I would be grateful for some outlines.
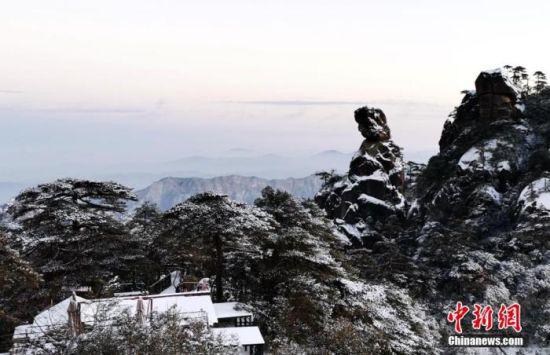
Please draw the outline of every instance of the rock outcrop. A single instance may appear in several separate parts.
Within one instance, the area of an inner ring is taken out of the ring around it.
[[[335,219],[339,225],[340,231],[351,239],[352,243],[360,245],[370,236],[377,234],[377,227],[393,216],[404,216],[405,200],[400,191],[403,184],[403,164],[401,150],[391,139],[390,129],[387,124],[386,118],[382,110],[375,108],[363,107],[355,110],[355,120],[364,139],[358,151],[352,159],[348,175],[330,179],[316,197],[316,201],[327,211],[330,217]]]
[[[520,100],[517,90],[503,73],[498,71],[481,72],[476,81],[476,91],[467,93],[451,119],[445,125],[440,144],[440,153],[432,158],[419,180],[418,199],[422,214],[416,228],[409,229],[409,235],[414,236],[414,246],[407,251],[417,264],[429,270],[432,276],[423,279],[423,283],[433,283],[440,295],[431,296],[431,301],[442,306],[460,298],[473,302],[494,305],[518,302],[522,305],[525,319],[524,331],[534,343],[548,342],[550,333],[546,325],[550,320],[550,203],[546,204],[550,189],[548,185],[549,167],[539,163],[548,155],[550,109],[543,96],[548,94],[534,94]]]
[[[479,99],[479,113],[481,119],[491,120],[512,118],[518,116],[518,110],[515,106],[519,97],[519,91],[515,86],[499,68],[495,70],[481,72],[475,82],[476,92]]]
[[[523,330],[521,335],[527,337],[531,346],[550,346],[550,205],[550,89],[536,94],[521,94],[501,70],[483,71],[475,82],[476,90],[467,92],[462,101],[445,124],[439,144],[440,150],[425,167],[409,164],[405,170],[406,176],[406,202],[399,191],[400,152],[391,141],[384,117],[379,110],[362,109],[359,121],[365,141],[351,163],[349,175],[330,180],[316,199],[334,219],[339,230],[349,236],[356,236],[362,240],[350,254],[366,279],[383,279],[406,289],[432,308],[433,320],[440,323],[442,334],[451,330],[440,314],[458,301],[497,306],[517,302],[522,305]],[[387,207],[383,215],[364,202],[375,197],[384,201]],[[370,182],[383,175],[382,183]],[[473,331],[468,323],[465,332]],[[495,334],[503,334],[494,328]]]
[[[461,104],[445,124],[440,143],[440,153],[431,159],[427,167],[424,181],[434,181],[429,185],[424,187],[425,194],[420,198],[431,216],[446,219],[453,218],[470,221],[468,217],[473,211],[482,219],[470,227],[488,229],[503,222],[508,212],[499,207],[498,195],[512,188],[525,170],[536,136],[532,123],[524,117],[517,104],[518,95],[517,90],[500,70],[481,72],[476,81],[476,92],[467,92]],[[482,207],[478,205],[481,200],[493,201]]]

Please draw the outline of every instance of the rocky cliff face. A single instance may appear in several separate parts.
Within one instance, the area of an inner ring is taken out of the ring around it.
[[[396,146],[389,140],[390,134],[381,110],[359,109],[360,130],[366,139],[351,164],[349,175],[328,182],[317,197],[317,201],[336,221],[343,232],[355,242],[358,238],[363,242],[353,244],[368,249],[356,258],[365,278],[380,278],[408,289],[423,302],[431,305],[435,321],[440,323],[442,335],[451,331],[442,314],[458,301],[497,306],[519,302],[523,308],[523,333],[532,345],[549,346],[550,332],[550,160],[550,89],[521,98],[518,91],[500,70],[481,72],[475,82],[476,90],[466,93],[462,101],[445,124],[441,138],[439,154],[431,158],[427,166],[407,165],[405,169],[405,200],[400,191],[399,174],[403,166]],[[383,202],[383,213],[365,202],[373,198]]]
[[[549,221],[550,206],[546,196],[550,196],[547,180],[550,166],[541,164],[544,159],[548,159],[550,113],[548,103],[548,92],[530,96],[520,102],[517,91],[500,71],[482,72],[476,80],[476,92],[467,93],[452,120],[446,122],[440,143],[440,153],[431,159],[424,174],[419,202],[423,211],[417,227],[414,248],[409,249],[409,254],[414,253],[416,260],[433,273],[429,279],[448,301],[464,298],[480,303],[493,304],[519,302],[524,308],[524,330],[534,340],[541,342],[549,340],[550,308],[550,226]]]

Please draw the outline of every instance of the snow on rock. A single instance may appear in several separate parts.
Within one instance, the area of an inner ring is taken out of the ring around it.
[[[341,225],[341,227],[347,234],[356,238],[360,239],[362,234],[358,227],[358,225],[353,225],[345,223]]]
[[[529,142],[524,141],[520,147],[510,143],[508,138],[504,137],[500,137],[484,141],[471,147],[461,156],[457,163],[461,171],[468,172],[485,171],[494,174],[502,172],[511,172],[524,163],[524,158],[522,157],[523,143],[527,144]],[[518,134],[526,140],[529,137],[520,132]]]
[[[401,149],[391,141],[390,130],[383,112],[376,108],[363,107],[355,110],[355,120],[364,139],[357,153],[353,156],[348,174],[332,180],[324,186],[316,196],[316,202],[327,211],[328,217],[342,220],[346,223],[338,223],[340,233],[346,235],[354,243],[362,243],[367,236],[362,232],[366,229],[372,230],[373,225],[378,221],[384,221],[394,215],[404,216],[406,208],[406,201],[401,192],[404,181],[404,165],[402,159]]]
[[[527,185],[522,191],[518,199],[518,203],[521,207],[522,212],[528,209],[532,209],[550,211],[550,178],[545,177],[534,181]]]
[[[510,162],[508,161],[500,161],[502,162],[498,162],[497,166],[497,170],[500,171],[511,171]]]
[[[501,202],[501,194],[495,190],[496,189],[492,186],[487,185],[483,186],[479,189],[479,192],[484,194],[489,197],[498,204]]]
[[[491,140],[486,142],[483,142],[480,146],[475,146],[469,149],[459,160],[458,165],[462,170],[466,170],[485,169],[490,168],[489,162],[493,155],[493,151],[498,147],[498,141],[494,139]]]
[[[490,76],[494,80],[492,81],[497,81],[497,85],[499,81],[502,81],[505,86],[504,88],[499,88],[495,89],[494,88],[495,92],[504,93],[515,94],[517,98],[522,90],[516,85],[515,85],[505,69],[500,67],[495,69],[485,70],[480,73],[482,77],[486,75]]]
[[[360,108],[355,111],[355,120],[358,124],[358,128],[364,138],[370,141],[379,141],[389,139],[390,135],[390,131],[386,121],[386,117],[382,110],[365,106]]]
[[[364,143],[350,165],[350,173],[338,180],[340,184],[327,184],[318,197],[321,206],[341,221],[339,230],[353,239],[361,239],[362,243],[352,243],[353,254],[365,279],[363,283],[343,282],[348,293],[346,310],[366,309],[373,322],[364,328],[385,338],[390,334],[391,353],[420,353],[418,342],[411,348],[396,339],[396,333],[407,339],[415,338],[407,333],[410,323],[395,325],[395,310],[404,309],[399,319],[409,320],[408,310],[421,308],[418,303],[428,306],[427,320],[437,319],[441,334],[426,333],[439,341],[453,328],[445,320],[445,312],[459,301],[492,305],[520,303],[526,314],[524,332],[533,346],[546,345],[550,336],[550,298],[550,274],[548,242],[550,228],[550,176],[548,172],[548,123],[550,119],[550,92],[522,96],[502,70],[483,71],[476,81],[476,91],[466,93],[462,101],[445,124],[439,143],[439,153],[431,159],[420,175],[415,188],[405,185],[407,219],[399,219],[397,201],[380,194],[393,188],[400,192],[399,185],[392,179],[393,167],[387,167],[384,153],[392,150],[390,140]],[[376,209],[387,210],[394,207],[394,213],[385,220],[373,213]],[[379,176],[378,172],[386,173],[389,178],[387,186],[370,175]],[[405,307],[407,295],[414,295],[414,300]],[[363,184],[366,180],[373,186],[371,191]],[[395,167],[400,165],[388,159]]]
[[[358,201],[368,204],[378,205],[389,209],[393,209],[393,206],[386,202],[382,200],[366,194],[362,194],[358,197]]]

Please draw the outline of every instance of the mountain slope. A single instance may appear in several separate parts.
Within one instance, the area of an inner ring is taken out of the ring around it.
[[[140,204],[146,201],[157,204],[161,210],[167,210],[176,204],[185,200],[191,196],[203,192],[212,192],[227,195],[233,200],[248,203],[253,203],[255,199],[259,197],[262,189],[267,186],[287,191],[297,197],[310,198],[314,196],[319,190],[321,186],[321,182],[319,178],[313,175],[304,178],[266,179],[255,177],[249,177],[234,175],[210,178],[180,178],[170,177],[162,179],[154,183],[142,190],[136,192]]]

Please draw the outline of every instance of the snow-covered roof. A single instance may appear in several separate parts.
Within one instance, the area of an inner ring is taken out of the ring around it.
[[[205,313],[207,317],[209,326],[217,323],[216,312],[209,294],[202,294],[197,291],[192,293],[181,293],[154,295],[142,297],[147,312],[156,312],[160,313],[165,312],[172,308],[177,312],[186,315],[199,317],[201,312]],[[131,314],[135,314],[137,307],[138,297],[130,298],[117,298],[81,302],[81,318],[82,322],[88,322],[92,323],[102,304],[109,307],[110,313],[118,313],[126,310]]]
[[[210,295],[191,296],[183,294],[173,294],[160,297],[153,298],[153,310],[157,312],[164,312],[175,306],[176,310],[183,313],[191,313],[203,311],[207,313],[209,326],[217,322],[217,317]]]
[[[218,319],[229,318],[252,316],[252,313],[242,309],[243,305],[237,302],[225,302],[221,303],[214,303],[214,308]]]
[[[58,303],[43,311],[34,317],[33,324],[39,326],[46,326],[57,325],[61,323],[68,323],[68,315],[67,310],[72,297],[70,297]],[[76,301],[81,302],[88,301],[82,297],[76,296]]]
[[[221,336],[227,343],[232,343],[233,338],[238,341],[238,345],[248,345],[265,344],[264,340],[258,327],[256,325],[251,327],[240,327],[218,328],[212,328],[213,333],[217,336]]]
[[[36,338],[42,336],[52,327],[64,324],[68,324],[68,315],[67,311],[71,298],[70,297],[52,306],[35,316],[32,324],[27,324],[21,325],[15,328],[13,338],[18,339],[27,337],[32,338]],[[88,301],[85,299],[76,295],[76,301],[79,302]]]
[[[209,326],[215,325],[219,319],[248,316],[252,316],[252,313],[242,309],[238,302],[213,303],[209,292],[196,292],[192,292],[141,296],[146,313],[153,312],[165,312],[171,308],[187,317],[196,317],[201,318],[206,316]],[[76,300],[80,307],[80,315],[82,323],[93,324],[98,314],[102,311],[109,313],[101,315],[108,319],[123,311],[127,311],[132,315],[136,314],[138,297],[120,297],[104,299],[89,300],[76,296]],[[18,326],[14,332],[14,340],[27,337],[36,338],[43,336],[52,326],[57,326],[68,323],[68,310],[71,299],[70,297],[36,315],[32,324]],[[230,343],[231,338],[237,339],[240,345],[265,344],[258,327],[236,327],[234,328],[212,328],[215,334],[219,334]]]

